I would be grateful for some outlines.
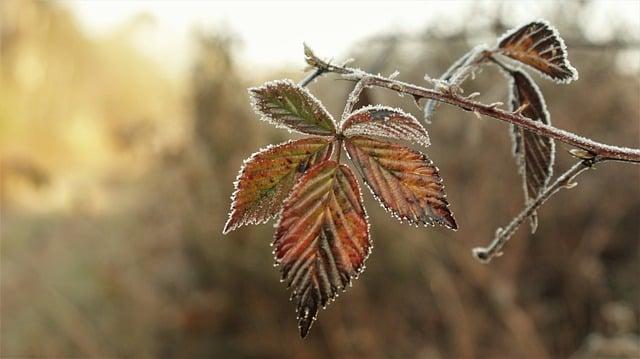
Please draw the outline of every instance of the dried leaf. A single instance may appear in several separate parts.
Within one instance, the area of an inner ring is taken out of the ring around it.
[[[260,115],[262,119],[280,127],[307,134],[326,136],[332,136],[335,132],[333,118],[319,101],[305,89],[289,80],[279,80],[266,83],[263,86],[249,89],[252,104],[255,111]]]
[[[330,157],[334,145],[329,140],[321,138],[307,138],[288,142],[275,146],[270,146],[254,154],[246,160],[238,175],[235,185],[235,191],[232,197],[231,211],[223,232],[225,234],[243,225],[264,223],[279,212],[283,203],[297,179],[311,166]]]
[[[523,181],[525,201],[527,204],[545,190],[552,176],[555,156],[555,144],[553,139],[513,126],[512,130],[513,138],[513,150]],[[550,117],[545,104],[543,96],[534,81],[523,71],[517,70],[511,72],[512,78],[510,92],[511,96],[510,103],[512,111],[526,104],[522,111],[522,115],[536,121],[546,124],[550,124]],[[535,211],[530,217],[530,221],[532,233],[537,229],[537,215]]]
[[[346,139],[345,144],[349,156],[359,170],[369,188],[384,207],[402,221],[406,220],[413,224],[433,225],[435,223],[440,224],[452,229],[456,229],[457,225],[453,216],[448,207],[449,206],[438,170],[424,154],[401,145],[381,140],[360,136],[355,136]]]
[[[559,35],[556,29],[545,21],[539,20],[530,23],[520,28],[511,31],[502,36],[498,41],[498,48],[502,54],[531,67],[550,79],[560,83],[567,83],[578,79],[578,74],[575,68],[572,67],[567,58],[567,52],[565,44],[563,40]]]
[[[379,106],[368,106],[360,109],[350,114],[343,124],[342,131],[345,136],[366,135],[390,138],[401,140],[410,140],[420,144],[426,147],[430,144],[427,132],[415,117],[400,110],[389,107]]]
[[[362,202],[360,189],[353,173],[347,166],[328,160],[313,167],[302,177],[285,202],[281,218],[277,226],[274,243],[276,260],[281,267],[282,278],[293,291],[291,297],[296,299],[300,333],[302,337],[306,336],[313,322],[316,318],[319,307],[324,307],[334,299],[340,291],[344,291],[351,282],[364,268],[363,264],[371,249],[368,220]]]

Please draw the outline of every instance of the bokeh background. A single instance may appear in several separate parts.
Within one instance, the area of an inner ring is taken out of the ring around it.
[[[610,162],[580,176],[578,188],[561,192],[540,211],[540,227],[534,236],[522,228],[507,246],[504,256],[485,266],[471,257],[470,248],[487,243],[495,231],[521,209],[523,200],[506,124],[441,106],[428,129],[433,143],[427,152],[439,167],[461,230],[401,226],[365,193],[375,247],[361,278],[322,313],[305,341],[298,337],[293,306],[274,266],[271,248],[272,224],[246,227],[222,237],[233,182],[242,160],[264,145],[286,141],[291,135],[257,120],[248,103],[246,88],[277,78],[303,78],[302,43],[289,52],[290,36],[317,38],[320,56],[355,59],[355,65],[377,74],[400,70],[400,79],[424,85],[425,72],[434,78],[471,46],[492,41],[508,28],[542,16],[557,26],[568,43],[571,61],[581,74],[579,82],[558,86],[537,77],[556,125],[603,142],[640,147],[640,3],[636,1],[572,2],[456,2],[452,10],[443,2],[385,4],[391,11],[375,11],[381,4],[347,4],[240,3],[235,14],[229,3],[169,4],[177,8],[192,8],[206,20],[192,23],[181,37],[163,29],[164,20],[153,12],[168,2],[120,2],[91,9],[92,2],[1,0],[0,5],[0,114],[1,246],[0,357],[194,357],[401,358],[640,358],[640,167]],[[466,85],[466,92],[480,91],[483,102],[504,101],[507,85],[496,69],[488,68]],[[309,86],[333,114],[340,113],[351,84],[329,76]],[[421,117],[411,100],[380,90],[369,90],[365,101],[402,107]],[[557,173],[572,163],[564,145],[558,144]],[[272,29],[249,27],[253,18],[274,16]],[[109,13],[110,6],[128,6],[141,10]],[[208,8],[212,21],[197,6]],[[419,26],[412,22],[424,13]]]

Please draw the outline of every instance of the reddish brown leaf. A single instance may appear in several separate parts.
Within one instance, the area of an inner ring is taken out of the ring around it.
[[[502,54],[531,67],[551,79],[561,83],[567,83],[578,79],[578,74],[568,61],[566,47],[563,40],[559,35],[556,29],[544,21],[534,21],[520,28],[510,31],[498,40],[498,48]]]
[[[319,101],[304,88],[289,80],[279,80],[265,83],[263,86],[249,89],[252,104],[255,111],[260,115],[262,119],[272,123],[276,126],[303,133],[324,136],[332,136],[335,132],[335,127],[331,116]]]
[[[329,160],[314,166],[302,177],[285,202],[281,218],[277,226],[274,243],[276,260],[281,267],[282,278],[293,291],[291,297],[296,299],[300,333],[302,337],[306,335],[316,317],[319,307],[324,307],[351,283],[352,278],[356,277],[363,268],[363,264],[371,249],[367,217],[362,202],[360,190],[354,175],[348,167]]]
[[[349,156],[361,173],[365,181],[376,198],[380,200],[384,208],[391,212],[401,220],[406,220],[413,224],[433,225],[437,223],[456,230],[457,225],[453,216],[449,209],[441,178],[436,167],[432,163],[424,154],[406,147],[386,141],[360,136],[347,138],[345,145]]]
[[[223,231],[225,234],[245,224],[259,224],[267,221],[279,212],[293,185],[306,169],[330,156],[334,145],[329,140],[320,138],[307,138],[288,142],[275,146],[271,146],[254,154],[246,160],[238,175],[232,200],[230,216]]]
[[[537,197],[541,192],[545,190],[552,176],[555,156],[555,144],[553,139],[514,126],[512,127],[514,153],[523,181],[525,199],[527,203]],[[527,74],[519,70],[511,71],[512,78],[510,92],[511,96],[510,103],[512,111],[525,105],[522,115],[531,119],[546,124],[550,124],[550,117],[547,111],[543,96],[534,82]],[[537,215],[535,211],[530,217],[532,233],[537,229]]]
[[[345,136],[367,135],[373,136],[391,138],[401,140],[408,139],[416,142],[424,146],[429,146],[429,138],[426,130],[413,116],[398,109],[379,105],[377,106],[368,106],[360,109],[350,114],[341,127]]]

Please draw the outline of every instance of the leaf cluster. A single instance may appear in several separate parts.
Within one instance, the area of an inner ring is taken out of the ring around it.
[[[244,225],[262,223],[278,217],[273,243],[276,262],[297,306],[298,323],[301,336],[306,336],[321,307],[325,307],[361,273],[372,246],[367,215],[363,204],[361,187],[356,172],[372,194],[389,213],[403,222],[415,225],[440,225],[453,230],[457,229],[457,224],[447,200],[439,170],[423,151],[406,146],[403,142],[410,142],[422,150],[430,145],[428,132],[415,117],[399,109],[378,105],[351,110],[365,85],[361,80],[347,102],[347,109],[337,121],[308,90],[290,80],[277,80],[249,89],[252,106],[261,119],[284,129],[311,136],[262,149],[246,160],[238,175],[228,220],[224,229],[225,234]],[[568,62],[564,43],[555,30],[544,21],[536,21],[508,33],[499,39],[495,47],[480,46],[473,49],[450,67],[437,82],[441,89],[454,92],[481,64],[497,64],[510,79],[510,110],[547,125],[551,121],[542,94],[530,76],[520,68],[513,67],[500,58],[506,58],[530,68],[559,83],[566,83],[577,79],[577,72]],[[513,150],[523,181],[525,200],[529,203],[545,190],[553,173],[555,147],[553,139],[513,126]],[[345,68],[309,62],[319,70],[312,74],[314,78],[327,71],[342,72]],[[429,100],[424,108],[427,119],[435,112],[435,102]],[[529,216],[533,231],[537,225],[537,215],[533,210]],[[350,160],[350,166],[341,162],[343,150]],[[317,58],[306,48],[307,60]]]

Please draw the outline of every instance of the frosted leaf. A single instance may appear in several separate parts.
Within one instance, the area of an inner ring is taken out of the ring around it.
[[[449,208],[441,178],[436,167],[424,154],[404,146],[385,141],[362,136],[355,136],[346,139],[344,143],[349,157],[358,169],[372,193],[385,209],[401,220],[417,225],[430,225],[439,224],[451,229],[457,229],[457,224]]]
[[[307,138],[298,140],[294,140],[275,146],[270,146],[254,154],[245,161],[243,166],[240,170],[236,181],[229,218],[223,230],[225,234],[243,225],[264,223],[277,214],[280,210],[291,189],[295,183],[309,167],[330,157],[333,149],[333,143],[326,139],[320,138]]]
[[[289,80],[270,81],[261,86],[249,89],[251,103],[255,111],[260,115],[261,119],[271,123],[276,126],[303,133],[324,136],[331,136],[336,133],[333,118],[319,101],[304,88]]]
[[[277,228],[274,241],[276,262],[280,265],[283,280],[292,291],[291,298],[297,301],[297,317],[301,336],[305,337],[317,316],[320,307],[325,307],[336,298],[339,292],[344,291],[364,268],[364,262],[370,253],[371,245],[368,220],[363,206],[360,188],[355,177],[349,168],[329,159],[313,167],[302,177],[285,202]]]
[[[553,173],[553,166],[555,158],[555,143],[551,138],[537,134],[514,125],[512,128],[513,150],[523,182],[524,196],[527,204],[535,198],[546,189]],[[511,71],[510,96],[509,102],[512,110],[524,107],[521,112],[522,115],[531,119],[549,125],[550,119],[543,96],[534,81],[525,72],[518,70]],[[534,211],[530,218],[532,233],[537,229],[537,215]]]
[[[558,31],[546,21],[542,20],[537,20],[516,29],[510,31],[503,35],[498,41],[498,49],[501,54],[524,64],[537,71],[547,78],[559,83],[567,83],[578,79],[578,72],[569,62],[567,56],[567,50],[564,41],[559,35]]]
[[[342,125],[342,132],[347,137],[359,135],[365,135],[390,138],[401,140],[407,140],[415,142],[426,147],[430,144],[429,138],[426,130],[418,121],[415,117],[401,110],[385,106],[375,105],[377,106],[366,106],[350,114]]]

